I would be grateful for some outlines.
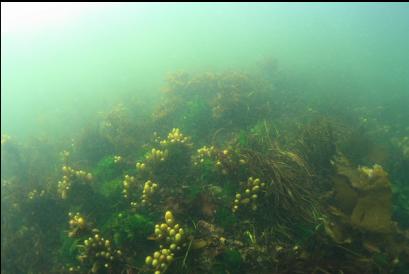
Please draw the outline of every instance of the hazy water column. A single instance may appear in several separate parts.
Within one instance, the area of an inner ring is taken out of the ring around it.
[[[131,92],[142,98],[148,93],[157,93],[166,74],[180,69],[190,71],[247,68],[264,56],[274,56],[285,71],[302,79],[308,93],[367,94],[369,100],[398,99],[407,98],[409,87],[409,58],[407,52],[409,45],[409,7],[407,3],[371,3],[355,4],[311,3],[207,4],[141,4],[137,3],[99,4],[54,4],[50,6],[2,3],[1,63],[2,131],[22,137],[28,137],[35,133],[50,134],[70,134],[84,122],[84,117],[89,117],[113,103],[118,92]]]

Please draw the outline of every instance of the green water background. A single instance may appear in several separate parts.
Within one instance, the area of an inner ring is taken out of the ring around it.
[[[373,107],[386,107],[409,112],[405,106],[409,104],[409,3],[249,3],[149,4],[131,3],[91,5],[86,8],[79,7],[75,15],[59,24],[50,22],[44,26],[13,30],[12,25],[7,26],[7,17],[13,16],[9,11],[7,4],[2,3],[1,65],[1,131],[24,140],[36,135],[57,138],[70,135],[96,118],[98,112],[109,110],[115,103],[132,98],[142,101],[149,97],[158,98],[167,74],[181,70],[190,72],[236,70],[253,71],[263,58],[275,58],[280,69],[286,74],[290,86],[303,92],[304,96],[317,98],[324,105],[328,99],[350,104],[357,98]],[[3,26],[10,27],[10,31],[3,30]],[[45,16],[34,12],[32,16]]]

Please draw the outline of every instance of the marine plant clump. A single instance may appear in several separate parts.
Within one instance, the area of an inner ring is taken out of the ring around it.
[[[33,190],[28,193],[28,198],[31,200],[38,199],[44,196],[45,194],[45,190],[42,190],[40,191],[36,189]]]
[[[114,163],[117,164],[118,162],[118,164],[122,162],[123,160],[123,158],[119,155],[115,155],[114,158]]]
[[[124,177],[123,184],[123,191],[122,191],[124,199],[129,197],[130,188],[131,190],[136,181],[134,176],[125,175]]]
[[[161,145],[165,148],[161,149],[153,148],[145,154],[143,163],[140,161],[136,162],[135,166],[137,171],[137,177],[125,175],[125,179],[123,182],[123,194],[125,198],[131,199],[131,205],[134,209],[139,206],[147,206],[152,204],[153,200],[157,193],[159,184],[156,180],[158,175],[170,169],[168,166],[174,163],[168,159],[178,153],[178,149],[171,149],[175,145],[182,144],[189,139],[182,135],[178,129],[173,129],[165,140],[169,141],[169,145],[162,142]],[[140,184],[139,181],[143,182],[145,179],[145,182]],[[170,148],[172,152],[168,152]]]
[[[145,260],[145,264],[157,274],[164,273],[169,266],[173,261],[175,256],[175,252],[182,250],[180,249],[186,245],[185,241],[186,237],[184,229],[180,225],[175,222],[173,215],[171,211],[166,211],[164,216],[165,222],[160,224],[156,224],[155,227],[154,233],[156,240],[160,242],[160,249],[154,252],[151,256],[147,256]]]
[[[173,128],[168,134],[166,138],[159,141],[160,146],[166,151],[168,151],[168,159],[167,159],[170,164],[169,169],[170,167],[174,168],[174,165],[179,165],[179,169],[182,169],[184,172],[189,167],[192,150],[193,145],[191,141],[191,137],[187,136],[178,128]]]
[[[78,237],[78,235],[83,233],[87,231],[88,227],[88,224],[85,217],[78,212],[75,213],[69,212],[68,215],[70,219],[69,222],[69,229],[68,236],[71,237]]]
[[[190,134],[201,139],[205,139],[210,140],[212,134],[216,130],[223,128],[233,129],[242,127],[250,124],[255,121],[263,114],[268,113],[272,105],[272,98],[266,90],[266,86],[261,85],[246,73],[234,71],[220,73],[203,73],[194,75],[184,72],[175,73],[169,76],[164,91],[166,98],[165,102],[159,106],[157,111],[154,114],[155,121],[159,123],[164,123],[189,129]]]
[[[138,193],[139,188],[138,183],[138,182],[134,176],[130,176],[126,174],[122,183],[123,187],[122,194],[125,199],[129,201],[131,208],[137,209],[136,208],[141,204],[139,203],[144,199],[139,199],[140,195]],[[145,198],[145,202],[146,204],[146,200]],[[142,200],[141,201],[137,201],[140,200]]]
[[[236,146],[231,146],[231,145],[224,149],[218,148],[213,145],[209,146],[205,146],[198,148],[192,156],[191,160],[193,165],[198,173],[201,173],[202,176],[207,177],[211,175],[208,179],[217,177],[221,176],[226,178],[231,177],[231,180],[235,180],[238,178],[242,178],[247,172],[247,161],[240,152]]]
[[[145,163],[143,163],[137,162],[136,164],[136,168],[138,171],[142,171],[145,170],[146,166]]]
[[[153,165],[156,163],[165,161],[166,160],[168,155],[168,151],[167,150],[163,150],[152,148],[152,149],[150,152],[146,154],[145,159],[147,162]]]
[[[83,182],[87,183],[92,182],[93,178],[92,174],[88,172],[88,173],[83,170],[76,170],[66,164],[68,162],[69,152],[65,150],[62,154],[64,159],[65,164],[63,164],[62,169],[61,167],[63,175],[62,180],[58,181],[57,190],[59,194],[62,199],[66,199],[72,187],[72,183]]]
[[[93,177],[91,173],[86,173],[85,171],[81,170],[75,170],[70,167],[66,166],[62,166],[63,174],[64,174],[61,181],[58,182],[58,191],[61,196],[62,199],[66,199],[71,188],[72,182],[74,181],[91,182]]]
[[[145,154],[144,158],[144,162],[139,162],[141,161],[136,162],[135,167],[139,174],[144,175],[150,176],[165,167],[168,160],[169,151],[166,149],[163,150],[155,148],[152,148],[150,151]]]
[[[156,192],[158,188],[158,184],[153,182],[150,180],[149,180],[145,182],[142,193],[141,200],[141,204],[144,206],[148,204],[152,203],[152,198],[153,196]]]
[[[122,258],[122,250],[113,248],[110,240],[103,237],[95,230],[92,236],[84,240],[82,244],[78,246],[80,253],[78,259],[82,264],[84,268],[90,267],[90,273],[100,273],[105,270],[111,270],[114,264]]]
[[[258,178],[249,177],[247,183],[244,187],[244,191],[241,193],[236,193],[235,198],[232,210],[234,214],[239,208],[239,207],[243,206],[245,207],[250,206],[252,210],[257,210],[257,201],[259,197],[259,195],[264,193],[266,189],[266,183],[263,182]]]
[[[192,156],[192,160],[195,166],[202,164],[204,164],[206,160],[209,160],[214,161],[215,159],[216,154],[215,147],[213,146],[204,146],[198,149],[196,154]]]
[[[179,128],[173,128],[168,134],[167,138],[163,140],[160,141],[160,145],[164,147],[166,147],[178,144],[184,144],[189,145],[190,138],[182,133]]]
[[[137,171],[137,175],[143,180],[148,180],[155,181],[156,184],[160,184],[163,180],[168,184],[176,184],[179,178],[189,171],[191,154],[191,150],[193,145],[190,141],[190,137],[183,134],[179,128],[173,128],[168,134],[166,138],[161,138],[155,133],[154,135],[155,139],[152,146],[154,146],[144,155],[144,161],[137,161],[135,166]]]
[[[222,150],[218,151],[215,164],[220,173],[224,175],[233,174],[238,173],[238,170],[244,170],[248,161],[245,158],[241,156],[239,150],[235,148],[227,148]]]

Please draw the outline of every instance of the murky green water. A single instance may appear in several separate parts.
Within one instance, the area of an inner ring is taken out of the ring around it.
[[[1,56],[1,99],[2,273],[146,273],[345,273],[407,273],[409,265],[409,54],[409,5],[405,3],[277,3],[198,3],[18,4],[2,3]]]

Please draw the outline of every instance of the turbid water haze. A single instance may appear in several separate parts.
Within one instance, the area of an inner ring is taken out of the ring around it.
[[[290,80],[297,82],[296,87],[304,90],[307,97],[319,94],[343,97],[356,94],[376,103],[393,100],[409,102],[409,5],[405,3],[223,3],[174,4],[114,3],[101,4],[92,3],[2,3],[1,58],[1,132],[27,139],[34,134],[48,134],[61,135],[69,133],[101,111],[108,108],[125,96],[133,96],[143,100],[145,95],[155,96],[159,93],[167,74],[181,70],[192,71],[252,70],[257,63],[264,58],[274,58]]]

